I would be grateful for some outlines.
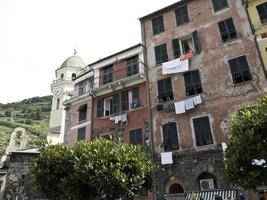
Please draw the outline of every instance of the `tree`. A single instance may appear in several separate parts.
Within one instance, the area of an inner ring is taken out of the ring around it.
[[[231,122],[230,129],[230,137],[228,141],[228,146],[225,153],[226,159],[225,163],[226,165],[226,177],[232,182],[243,187],[245,189],[249,189],[256,190],[257,186],[267,185],[267,165],[263,162],[266,161],[267,163],[267,95],[265,95],[257,102],[255,106],[251,106],[245,105],[238,111],[234,113]],[[254,160],[261,160],[263,161],[259,166]]]
[[[38,191],[43,192],[47,197],[52,199],[89,200],[105,199],[110,200],[121,198],[134,199],[143,188],[147,190],[151,189],[152,185],[153,164],[150,160],[143,152],[140,146],[121,143],[113,143],[112,141],[101,139],[94,139],[91,143],[79,142],[72,147],[63,144],[53,145],[49,145],[40,149],[40,155],[33,161],[32,168],[32,173],[33,183]]]

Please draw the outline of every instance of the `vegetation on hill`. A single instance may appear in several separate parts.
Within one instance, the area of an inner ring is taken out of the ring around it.
[[[52,96],[45,96],[43,97],[35,97],[23,100],[19,102],[10,103],[6,104],[0,104],[0,157],[4,154],[6,148],[9,142],[12,131],[17,127],[21,127],[26,129],[27,137],[28,135],[27,142],[27,148],[33,148],[38,147],[45,141],[48,130],[49,119],[50,113],[51,108]]]

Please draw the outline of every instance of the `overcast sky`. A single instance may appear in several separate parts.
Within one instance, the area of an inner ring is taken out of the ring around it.
[[[67,57],[73,55],[73,49],[77,50],[78,54],[87,64],[134,45],[141,41],[140,24],[138,18],[143,16],[176,2],[177,0],[100,0],[93,1],[85,0],[0,0],[0,103],[14,102],[35,96],[42,96],[51,94],[50,86],[55,75],[54,70],[59,67]]]

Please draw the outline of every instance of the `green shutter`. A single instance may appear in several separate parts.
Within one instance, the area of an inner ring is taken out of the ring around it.
[[[99,99],[101,100],[97,100],[97,117],[103,117],[104,102],[103,99]]]
[[[128,91],[125,91],[121,93],[122,108],[122,111],[127,111],[128,109]]]
[[[118,105],[119,107],[118,103],[119,105],[118,97],[119,99],[118,95],[119,94],[115,95],[114,94],[113,98],[112,113],[118,113],[119,109],[118,111]]]
[[[195,50],[197,53],[201,53],[201,49],[200,40],[199,39],[197,30],[195,30],[192,34],[194,44],[195,48]]]
[[[132,103],[133,101],[133,107],[131,108],[135,108],[139,106],[139,92],[138,88],[134,88],[132,91],[133,99]]]
[[[181,56],[181,52],[180,48],[179,39],[177,38],[178,39],[174,39],[172,40],[173,50],[174,58],[177,58]]]

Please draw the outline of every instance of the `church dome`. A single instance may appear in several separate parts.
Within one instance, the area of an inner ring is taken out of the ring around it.
[[[73,67],[82,68],[86,66],[82,59],[79,57],[75,55],[72,56],[66,59],[63,63],[60,68],[69,67]]]

